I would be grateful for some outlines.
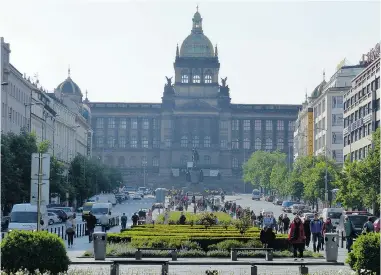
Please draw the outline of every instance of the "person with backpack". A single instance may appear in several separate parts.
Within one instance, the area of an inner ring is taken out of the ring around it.
[[[363,229],[362,233],[365,234],[369,233],[374,232],[374,226],[373,224],[372,219],[373,218],[369,217],[367,222],[363,225]]]
[[[321,247],[321,236],[322,228],[323,224],[322,223],[318,217],[318,214],[316,214],[315,213],[314,218],[310,223],[310,231],[312,234],[313,248],[314,252],[319,252]],[[316,244],[317,242],[317,246]]]
[[[349,219],[347,215],[344,218],[344,231],[346,242],[346,247],[348,251],[348,253],[351,252],[351,248],[353,243],[353,239],[356,235],[356,233],[355,228],[353,224]]]

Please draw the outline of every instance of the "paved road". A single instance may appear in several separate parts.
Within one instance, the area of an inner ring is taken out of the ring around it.
[[[124,202],[113,207],[112,212],[113,214],[117,214],[122,215],[124,212],[128,218],[127,226],[132,225],[131,216],[141,208],[151,208],[153,203],[155,202],[153,196],[148,196],[140,200],[128,200]],[[76,257],[80,256],[87,250],[92,249],[92,243],[90,244],[87,236],[83,237],[77,238],[74,241],[74,246],[71,248],[67,248],[68,253],[69,257]],[[117,226],[112,228],[107,232],[120,232],[121,226]],[[95,228],[95,232],[101,231],[100,225]],[[66,248],[67,246],[67,242],[65,242]]]

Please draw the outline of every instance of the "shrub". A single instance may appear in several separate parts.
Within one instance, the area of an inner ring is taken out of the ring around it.
[[[354,270],[359,273],[363,270],[369,271],[375,274],[380,274],[380,233],[369,233],[364,235],[360,235],[356,240],[353,245],[352,250],[348,255],[346,261],[350,266]]]
[[[11,273],[21,269],[25,269],[32,273],[38,270],[43,273],[48,272],[55,274],[67,271],[69,266],[70,261],[66,253],[66,250],[62,239],[55,234],[49,233],[45,231],[36,232],[24,231],[11,231],[1,243],[1,251],[2,255],[1,262],[1,266],[4,271]]]
[[[244,243],[236,240],[227,240],[220,242],[217,244],[217,248],[220,250],[228,250],[228,251],[232,248],[239,248],[244,247]]]
[[[199,220],[199,223],[205,226],[205,228],[212,227],[210,226],[216,225],[217,221],[217,217],[212,213],[207,212],[202,214]]]

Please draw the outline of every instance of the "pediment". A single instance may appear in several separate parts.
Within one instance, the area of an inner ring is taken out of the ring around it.
[[[200,111],[211,111],[216,112],[214,111],[219,111],[219,109],[202,100],[197,99],[185,103],[181,105],[177,105],[176,108],[177,109],[181,110]]]

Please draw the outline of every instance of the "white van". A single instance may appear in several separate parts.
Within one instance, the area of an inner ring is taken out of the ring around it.
[[[10,213],[11,218],[8,229],[11,230],[25,230],[32,231],[37,230],[37,205],[33,205],[29,203],[22,204],[15,204],[12,209],[11,214]],[[46,206],[41,205],[40,209],[41,215],[40,230],[46,230],[48,226],[49,221],[48,214]]]
[[[108,216],[112,209],[112,204],[110,203],[95,203],[92,205],[91,212],[97,219],[97,222],[101,216],[102,216],[105,212]]]
[[[342,208],[324,208],[322,211],[322,216],[324,221],[326,221],[327,218],[330,218],[333,226],[335,228],[339,225],[341,216],[343,215],[344,209]]]
[[[258,189],[254,189],[252,192],[252,200],[257,200],[259,201],[261,197],[261,194],[259,190]]]

